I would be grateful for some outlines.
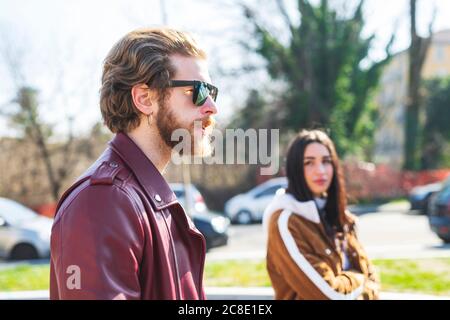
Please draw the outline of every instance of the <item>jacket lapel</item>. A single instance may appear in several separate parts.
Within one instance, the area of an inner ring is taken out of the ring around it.
[[[110,146],[113,150],[131,170],[142,187],[155,210],[162,210],[177,202],[176,196],[175,195],[163,177],[154,165],[134,142],[124,133],[118,133],[110,143]]]

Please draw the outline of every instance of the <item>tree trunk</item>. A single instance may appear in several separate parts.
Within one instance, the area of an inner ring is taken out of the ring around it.
[[[415,170],[419,169],[420,133],[421,132],[419,119],[421,100],[420,92],[421,82],[421,74],[426,55],[431,42],[432,32],[428,39],[424,39],[417,35],[416,22],[416,0],[410,0],[411,44],[409,51],[409,66],[408,89],[408,94],[405,109],[405,122],[404,165],[404,169],[411,170]]]
[[[41,156],[45,166],[50,187],[53,198],[57,202],[59,198],[60,183],[55,176],[55,171],[52,163],[50,158],[51,158],[43,132],[36,113],[37,106],[36,105],[36,94],[33,90],[26,88],[22,88],[20,91],[20,99],[19,103],[22,109],[28,117],[29,126],[31,138],[37,147]]]

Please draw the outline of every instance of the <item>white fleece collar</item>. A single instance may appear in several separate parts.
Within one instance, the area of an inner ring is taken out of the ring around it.
[[[264,212],[263,219],[263,226],[265,231],[268,232],[268,224],[273,213],[279,210],[288,210],[308,220],[318,224],[320,223],[320,217],[314,200],[303,202],[297,200],[290,194],[286,193],[276,194],[271,202]]]
[[[321,210],[325,208],[327,201],[327,199],[326,198],[322,198],[316,197],[318,198],[314,198],[314,200],[319,210]]]

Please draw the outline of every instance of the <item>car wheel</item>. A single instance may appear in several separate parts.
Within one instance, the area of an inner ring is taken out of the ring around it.
[[[450,237],[444,237],[440,236],[439,238],[446,244],[450,244]]]
[[[240,210],[236,216],[235,221],[239,224],[250,224],[252,221],[252,216],[250,212],[246,210],[242,210],[241,212]]]
[[[38,255],[37,251],[32,245],[28,244],[19,244],[15,246],[10,255],[10,259],[13,260],[26,260],[37,259]]]
[[[205,248],[207,253],[211,248],[211,244],[210,241],[208,241],[205,237]]]
[[[434,194],[432,193],[428,195],[427,195],[423,202],[424,202],[423,208],[420,210],[421,214],[425,215],[429,215],[429,211],[428,209],[431,198],[431,196]]]

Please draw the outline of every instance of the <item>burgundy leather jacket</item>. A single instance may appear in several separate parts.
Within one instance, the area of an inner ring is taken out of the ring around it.
[[[118,133],[100,157],[62,197],[58,205],[51,236],[51,252],[50,299],[205,299],[202,281],[205,257],[205,238],[195,227],[178,202],[175,195],[157,169],[132,140],[126,134]]]

